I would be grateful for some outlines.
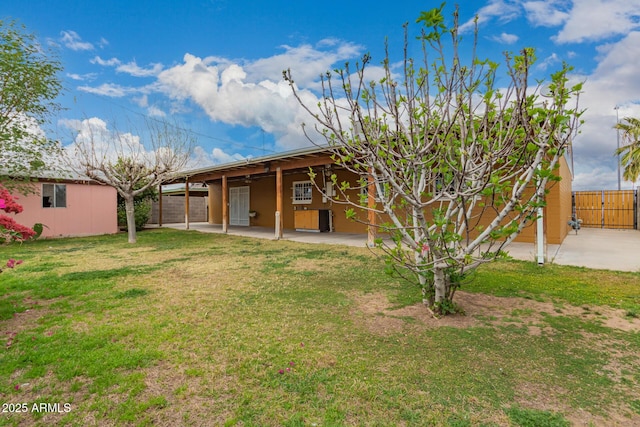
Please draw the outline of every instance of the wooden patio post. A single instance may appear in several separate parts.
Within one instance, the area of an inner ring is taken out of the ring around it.
[[[189,181],[188,176],[185,180],[185,229],[189,231]]]
[[[280,240],[283,236],[283,217],[282,219],[283,211],[283,195],[282,172],[281,167],[276,167],[276,206],[275,221],[276,219],[275,228],[275,238]]]
[[[227,233],[228,229],[228,203],[227,199],[228,197],[227,178],[225,174],[222,177],[222,227],[223,233]]]
[[[208,198],[207,203],[208,208],[207,211],[207,220],[209,224],[214,224],[214,216],[213,212],[214,204],[214,198],[213,185],[211,184],[207,184],[208,192]]]
[[[162,189],[162,184],[159,184],[158,189],[159,198],[158,203],[158,226],[162,228],[163,216],[163,210]]]
[[[375,208],[375,192],[376,192],[373,175],[369,172],[368,176],[367,199],[367,207],[370,209],[367,213],[368,222],[367,231],[367,245],[372,248],[375,244],[376,232],[376,219],[377,221],[376,213],[371,209]]]

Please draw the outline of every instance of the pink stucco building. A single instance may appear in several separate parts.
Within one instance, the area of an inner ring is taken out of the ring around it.
[[[117,217],[117,194],[114,188],[86,180],[41,180],[31,184],[36,193],[27,195],[18,194],[14,192],[17,202],[23,206],[23,212],[14,216],[16,221],[31,228],[36,223],[41,223],[46,226],[41,237],[84,236],[91,235],[110,234],[118,232]]]

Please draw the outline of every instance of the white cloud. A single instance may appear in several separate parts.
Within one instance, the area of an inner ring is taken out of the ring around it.
[[[523,2],[523,7],[526,13],[526,17],[531,24],[535,26],[540,26],[551,27],[561,25],[569,19],[570,14],[566,11],[569,1],[565,0],[547,0],[543,1],[527,1]]]
[[[272,81],[277,81],[281,79],[283,69],[296,69],[296,83],[303,87],[317,86],[320,75],[333,68],[335,63],[341,66],[340,62],[358,57],[364,49],[361,45],[343,42],[336,39],[323,39],[314,47],[308,44],[296,47],[284,46],[285,52],[281,54],[257,60],[248,64],[244,67],[250,79],[254,81],[259,81],[263,79],[268,79]],[[328,50],[320,50],[327,47],[332,49]]]
[[[97,76],[97,74],[93,73],[89,73],[81,75],[76,73],[67,73],[67,76],[73,80],[79,81],[94,80]]]
[[[238,153],[231,154],[219,148],[214,148],[210,153],[200,146],[194,147],[192,155],[187,168],[194,169],[206,167],[218,164],[221,164],[233,162],[246,159],[245,157]]]
[[[522,12],[517,0],[489,0],[487,5],[479,9],[476,14],[478,19],[478,25],[481,25],[489,21],[494,18],[498,18],[501,22],[508,22],[520,16]],[[459,30],[461,33],[473,31],[475,18],[461,24]]]
[[[200,58],[186,53],[184,63],[162,71],[158,77],[160,89],[172,98],[179,100],[190,100],[202,108],[211,120],[248,127],[257,126],[267,132],[275,134],[278,139],[291,131],[290,125],[297,122],[296,117],[301,109],[291,95],[291,90],[284,81],[275,82],[267,80],[260,82],[248,81],[247,74],[241,66],[233,65],[222,67],[207,63]],[[306,145],[300,131],[296,131],[297,141],[294,146]]]
[[[274,56],[253,61],[238,61],[212,56],[203,58],[187,53],[180,64],[165,69],[161,64],[150,64],[145,69],[133,61],[126,63],[115,57],[106,59],[96,55],[90,62],[101,66],[114,67],[116,71],[138,77],[158,77],[153,83],[139,87],[128,87],[113,83],[105,83],[95,87],[84,85],[77,88],[82,91],[110,97],[122,97],[134,94],[132,101],[146,110],[149,115],[163,117],[167,114],[182,114],[197,109],[202,109],[212,121],[247,127],[257,127],[275,137],[277,149],[290,149],[307,146],[311,143],[302,131],[302,122],[315,123],[314,119],[303,108],[294,97],[290,87],[282,78],[282,70],[290,68],[305,104],[314,109],[319,99],[312,91],[320,92],[320,75],[346,61],[359,56],[364,47],[337,39],[327,38],[314,45],[282,46],[283,52]],[[383,68],[376,65],[366,67],[366,80],[378,80],[384,76]],[[170,97],[169,112],[150,99],[152,95]],[[325,142],[315,135],[317,142]]]
[[[95,158],[94,162],[99,162],[103,160],[110,162],[116,161],[118,157],[125,156],[129,156],[142,160],[148,155],[141,141],[140,137],[128,132],[120,132],[109,128],[107,123],[103,120],[97,117],[93,117],[82,120],[70,120],[64,119],[59,121],[60,125],[66,128],[74,134],[72,143],[64,147],[68,156],[72,162],[78,150],[82,150],[95,153]]]
[[[604,185],[608,189],[617,189],[617,171],[601,167],[597,167],[586,172],[577,173],[574,177],[574,182],[572,188],[575,191],[587,191],[604,189]],[[611,185],[615,183],[615,187]]]
[[[135,97],[131,99],[134,102],[139,106],[143,108],[149,107],[148,96],[147,94],[144,94],[138,98]]]
[[[593,183],[592,175],[598,177],[599,185],[590,188],[617,189],[617,164],[614,152],[617,146],[617,134],[613,127],[616,123],[616,105],[621,106],[618,111],[620,119],[629,116],[640,117],[640,105],[637,100],[640,92],[640,81],[637,77],[637,67],[635,62],[628,59],[640,57],[640,32],[633,32],[620,41],[601,47],[598,67],[587,77],[581,99],[581,107],[586,109],[583,117],[585,121],[580,134],[576,139],[574,146],[576,169],[575,188],[586,189]],[[623,183],[628,189],[631,183]]]
[[[210,166],[214,164],[206,150],[200,146],[196,146],[193,150],[191,158],[187,167],[187,169],[197,169],[206,167]]]
[[[83,86],[79,86],[77,89],[84,92],[111,97],[122,97],[130,93],[136,92],[138,90],[134,89],[125,87],[115,84],[106,83],[97,87]]]
[[[162,64],[157,63],[153,64],[148,68],[143,68],[137,65],[135,61],[124,64],[117,65],[116,71],[128,74],[135,77],[144,77],[157,76],[161,72],[163,68]]]
[[[98,44],[100,48],[103,48],[109,45],[109,44],[108,40],[103,37],[102,36]]]
[[[518,41],[519,37],[517,35],[505,33],[504,32],[497,36],[492,37],[492,40],[505,44],[512,44]]]
[[[573,3],[573,7],[570,11],[565,25],[555,38],[558,43],[593,41],[601,40],[618,35],[624,35],[633,30],[640,28],[640,0],[580,0]]]
[[[535,0],[529,1],[507,0],[489,0],[487,5],[479,9],[477,13],[479,26],[494,19],[504,22],[512,21],[524,13],[527,19],[533,26],[556,27],[563,26],[557,35],[552,38],[558,43],[578,43],[586,41],[597,41],[616,36],[625,35],[634,30],[640,28],[640,0]],[[460,26],[460,32],[473,31],[473,18]]]
[[[613,154],[616,148],[616,133],[613,127],[616,122],[615,106],[620,105],[620,118],[624,114],[640,117],[640,81],[637,77],[637,61],[633,60],[640,57],[640,0],[523,0],[519,5],[516,1],[491,0],[478,12],[480,24],[493,20],[506,22],[519,16],[519,6],[532,26],[559,27],[559,32],[551,39],[558,43],[574,43],[576,48],[566,52],[548,54],[537,67],[543,71],[564,59],[587,58],[589,54],[585,43],[611,39],[610,43],[596,47],[598,64],[594,71],[582,70],[583,75],[574,75],[571,79],[584,81],[584,91],[580,98],[580,108],[586,109],[582,117],[585,122],[574,142],[575,179],[573,185],[575,189],[617,188],[617,159]],[[463,24],[464,29],[472,29],[473,21]],[[630,188],[633,183],[623,182],[622,188]]]
[[[305,104],[314,108],[319,99],[309,89],[319,90],[319,76],[334,67],[336,62],[344,61],[359,55],[363,47],[334,39],[324,39],[315,46],[307,45],[296,47],[284,46],[285,52],[275,56],[242,63],[233,63],[227,59],[211,57],[201,58],[188,53],[184,56],[183,63],[164,70],[159,74],[156,89],[170,97],[175,101],[191,102],[203,109],[211,120],[229,124],[250,127],[255,126],[274,135],[278,148],[291,149],[309,145],[309,140],[302,132],[302,122],[314,123],[313,119],[296,100],[289,86],[282,78],[282,70],[291,68],[296,85]],[[366,79],[378,80],[384,75],[380,66],[370,66],[366,72]],[[317,143],[321,141],[316,135]]]
[[[157,106],[155,105],[150,105],[149,100],[148,94],[145,93],[139,97],[133,97],[132,100],[135,104],[142,108],[146,109],[148,115],[152,117],[166,117],[167,113]]]
[[[561,61],[557,54],[555,53],[554,53],[547,57],[535,67],[545,72],[550,66],[560,63]]]
[[[147,165],[147,167],[155,168],[159,165],[168,165],[172,168],[183,168],[187,159],[182,155],[187,153],[173,150],[181,150],[180,142],[171,138],[165,140],[158,132],[162,132],[163,126],[156,128],[149,122],[140,128],[134,128],[135,133],[130,131],[124,131],[114,123],[108,123],[98,117],[93,117],[83,120],[60,120],[59,124],[70,131],[73,136],[73,142],[63,147],[66,160],[73,169],[78,172],[86,170],[79,166],[79,160],[89,163],[97,173],[103,165],[112,164],[121,158],[131,159],[134,163]]]
[[[121,64],[120,60],[116,58],[112,58],[108,60],[104,60],[99,56],[95,56],[94,58],[90,60],[90,63],[95,64],[97,64],[103,66],[117,66]]]
[[[200,58],[190,54],[185,54],[183,59],[184,63],[162,71],[158,77],[161,90],[165,92],[173,98],[184,100],[191,98],[198,104],[206,103],[207,98],[212,97],[216,95],[219,81],[219,71],[217,66],[210,66]]]
[[[167,115],[164,111],[159,108],[155,106],[149,106],[147,110],[147,114],[152,117],[166,117]]]
[[[640,31],[631,33],[618,42],[602,46],[599,50],[600,54],[598,65],[588,80],[585,89],[585,98],[591,108],[601,112],[603,107],[607,112],[617,104],[621,105],[626,103],[637,102],[640,91],[640,80],[638,76],[637,62],[631,58],[640,58]],[[603,100],[610,100],[609,105]]]
[[[218,164],[227,163],[235,161],[243,160],[246,158],[238,153],[231,154],[225,153],[222,149],[218,148],[214,148],[210,155],[213,163]]]
[[[61,31],[62,38],[60,39],[64,46],[72,50],[76,51],[89,50],[94,50],[94,45],[88,42],[83,42],[80,36],[74,31],[69,30],[69,31]]]

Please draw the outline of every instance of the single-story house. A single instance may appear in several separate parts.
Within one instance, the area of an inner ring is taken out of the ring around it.
[[[344,205],[323,197],[308,176],[311,167],[317,175],[316,181],[320,182],[324,173],[326,183],[332,174],[337,174],[338,182],[347,181],[355,184],[360,177],[335,164],[328,149],[323,147],[314,147],[259,157],[184,172],[175,182],[208,186],[208,223],[221,224],[224,231],[229,226],[250,226],[273,227],[276,237],[282,237],[282,229],[328,232],[362,233],[371,242],[375,234],[375,228],[346,218]],[[571,173],[568,165],[563,157],[557,172],[563,180],[550,186],[544,216],[545,239],[548,244],[560,244],[571,229],[568,223],[572,216]],[[535,242],[536,226],[528,226],[516,240],[522,242]],[[189,193],[185,193],[185,219],[188,224]],[[375,215],[362,211],[361,215],[370,222],[375,220]]]
[[[45,226],[41,237],[86,236],[91,235],[112,234],[118,232],[117,217],[117,193],[115,189],[88,179],[63,179],[39,178],[28,184],[30,191],[26,196],[18,191],[13,191],[12,195],[23,208],[23,212],[19,214],[6,214],[14,217],[17,222],[31,228],[35,223],[41,223]]]

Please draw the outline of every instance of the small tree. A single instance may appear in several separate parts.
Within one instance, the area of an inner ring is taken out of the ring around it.
[[[617,149],[615,153],[617,155],[622,155],[621,162],[624,166],[624,171],[623,178],[631,182],[636,182],[640,174],[640,120],[632,117],[627,117],[623,119],[627,122],[616,124],[615,129],[623,131],[623,140],[625,144]]]
[[[0,21],[0,181],[7,187],[12,187],[12,181],[19,177],[28,178],[46,166],[46,162],[60,153],[58,143],[46,137],[39,126],[49,121],[50,116],[60,110],[60,105],[54,101],[62,89],[58,73],[63,69],[53,53],[45,51],[41,45],[37,43],[34,35],[25,32],[24,28],[13,22]]]
[[[147,188],[145,191],[137,195],[134,199],[134,213],[136,228],[137,231],[141,231],[150,219],[151,215],[151,202],[158,200],[158,188],[153,186]],[[118,222],[119,226],[127,227],[126,205],[124,199],[118,193]],[[137,187],[139,188],[147,184],[145,182],[140,182]]]
[[[423,25],[420,38],[423,56],[418,63],[410,55],[406,25],[401,77],[396,77],[388,51],[383,64],[385,76],[377,82],[366,82],[365,71],[371,59],[366,55],[352,73],[348,64],[342,69],[326,73],[322,78],[323,97],[317,106],[305,106],[289,70],[283,73],[298,100],[317,122],[315,128],[325,137],[337,164],[361,176],[357,183],[337,182],[336,175],[331,176],[339,192],[333,200],[351,205],[346,215],[356,219],[358,209],[385,215],[389,220],[381,226],[392,238],[391,243],[377,238],[376,244],[386,252],[389,267],[420,286],[425,304],[438,315],[455,311],[453,297],[463,278],[481,264],[496,258],[524,227],[536,218],[537,209],[544,206],[544,194],[550,181],[559,179],[553,174],[578,125],[577,95],[582,85],[568,86],[569,67],[565,65],[545,86],[529,87],[529,72],[534,62],[534,51],[528,48],[516,56],[506,53],[506,74],[510,84],[501,90],[496,87],[498,63],[476,57],[477,25],[473,42],[473,53],[465,65],[459,50],[458,11],[450,28],[444,25],[443,6],[421,14],[417,22]],[[353,198],[354,189],[366,190]],[[575,99],[574,108],[566,106]]]
[[[116,189],[119,195],[124,201],[127,221],[128,239],[129,243],[136,243],[135,206],[135,198],[152,187],[156,187],[163,182],[169,180],[185,167],[190,157],[194,141],[191,133],[165,122],[147,121],[145,132],[148,144],[142,144],[139,137],[132,134],[116,131],[108,132],[103,121],[93,120],[77,137],[73,149],[69,150],[69,164],[74,171]]]

